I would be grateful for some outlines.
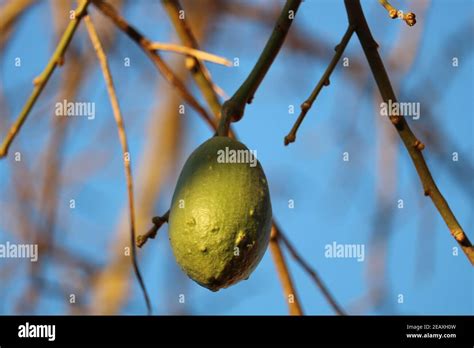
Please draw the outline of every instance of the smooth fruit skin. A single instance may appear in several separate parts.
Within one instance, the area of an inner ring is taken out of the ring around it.
[[[259,162],[253,167],[247,163],[218,163],[218,150],[248,150],[244,144],[226,137],[216,136],[201,144],[190,156],[186,162],[178,180],[173,197],[169,220],[169,238],[177,262],[188,276],[201,285],[213,291],[227,287],[243,279],[247,279],[263,257],[269,243],[272,214],[270,197],[266,177]]]

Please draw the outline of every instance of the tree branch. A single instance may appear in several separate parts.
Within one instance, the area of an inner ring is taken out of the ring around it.
[[[18,0],[14,1],[6,2],[0,6],[0,49],[4,45],[5,41],[10,33],[13,25],[26,11],[28,9],[34,4],[34,0]]]
[[[108,64],[106,56],[94,26],[89,16],[85,16],[84,20],[92,44],[99,60],[105,82],[117,128],[122,149],[127,188],[129,207],[131,247],[131,254],[134,270],[145,298],[148,314],[151,314],[151,303],[142,277],[139,268],[136,254],[135,231],[135,216],[132,171],[131,162],[126,133],[123,120],[115,90],[113,81]]]
[[[233,96],[222,105],[222,116],[217,133],[223,136],[227,135],[230,122],[238,122],[243,116],[246,104],[251,102],[257,89],[265,76],[281,48],[302,0],[287,0],[286,4],[283,9],[279,17],[271,35],[260,56],[257,62],[247,78]]]
[[[330,77],[335,68],[347,45],[350,40],[354,31],[354,27],[351,25],[349,25],[339,45],[337,45],[335,49],[335,53],[326,70],[313,91],[306,101],[301,105],[301,112],[297,120],[289,133],[284,140],[284,144],[287,145],[295,141],[297,131],[305,117],[307,113],[312,106],[317,97],[324,86],[328,86],[330,83]]]
[[[210,73],[203,62],[195,57],[193,57],[188,67],[194,80],[201,92],[209,107],[212,111],[216,120],[219,120],[221,116],[221,107],[222,107],[217,94],[217,87],[212,80]],[[194,49],[199,49],[199,45],[186,19],[184,18],[180,18],[180,13],[183,9],[178,0],[162,0],[163,5],[182,43],[187,46]],[[231,128],[229,132],[232,137],[235,137],[233,130]]]
[[[140,248],[146,243],[149,238],[154,239],[156,236],[158,231],[164,223],[168,223],[169,216],[170,210],[169,210],[162,216],[157,216],[152,218],[153,227],[147,232],[143,235],[139,235],[136,242],[138,247]]]
[[[43,72],[33,81],[35,87],[27,100],[15,122],[14,122],[0,147],[0,159],[5,157],[11,144],[23,125],[27,118],[29,113],[33,107],[56,67],[63,64],[63,60],[64,54],[82,18],[86,12],[90,0],[80,0],[78,7],[74,11],[75,15],[68,25],[59,43]]]
[[[216,118],[220,117],[220,113],[221,105],[208,70],[204,64],[198,59],[194,58],[192,62],[194,63],[188,66],[195,81]],[[179,16],[180,11],[184,11],[178,0],[162,0],[163,7],[166,10],[174,28],[183,44],[194,49],[199,49],[199,46],[186,19]]]
[[[278,233],[277,236],[287,248],[291,255],[295,259],[314,281],[323,294],[323,295],[334,310],[337,314],[342,315],[346,315],[345,311],[341,308],[337,302],[315,270],[313,270],[309,264],[305,261],[295,248],[281,231],[277,229]]]
[[[201,60],[211,62],[213,63],[230,67],[233,64],[225,58],[203,51],[185,46],[170,43],[154,42],[150,43],[150,49],[165,51],[168,51],[181,54],[187,55]]]
[[[289,270],[279,243],[279,239],[281,236],[278,227],[274,221],[273,221],[271,230],[270,247],[277,272],[279,276],[283,289],[287,303],[288,303],[290,315],[303,315],[303,311],[301,306],[292,281]]]
[[[141,34],[138,30],[133,27],[116,11],[114,7],[102,0],[92,0],[94,5],[106,16],[113,21],[113,23],[136,43],[152,61],[167,81],[177,89],[185,101],[201,115],[211,127],[215,127],[215,122],[205,109],[194,97],[183,82],[177,77],[171,69],[164,61],[156,50],[152,46],[152,42]]]
[[[458,243],[466,255],[469,261],[474,265],[474,248],[438,188],[425,161],[421,151],[425,148],[424,144],[418,140],[411,130],[403,115],[390,116],[390,117],[412,160],[422,183],[425,195],[430,197],[449,229],[452,235]],[[382,60],[377,50],[378,45],[373,38],[366,20],[362,9],[358,0],[345,0],[345,5],[348,17],[349,23],[354,26],[367,60],[381,95],[384,102],[398,102],[387,73]]]
[[[379,0],[379,3],[387,10],[390,17],[390,18],[394,19],[399,18],[405,21],[407,25],[412,26],[416,25],[416,16],[414,13],[410,12],[406,13],[406,14],[402,11],[397,9],[391,5],[389,1],[385,0]]]

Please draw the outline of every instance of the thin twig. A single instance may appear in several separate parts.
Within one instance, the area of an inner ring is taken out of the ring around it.
[[[317,97],[324,86],[328,86],[330,83],[330,77],[343,53],[354,31],[354,27],[351,25],[349,25],[339,45],[336,46],[334,55],[323,75],[316,86],[311,94],[306,101],[302,103],[301,108],[301,112],[291,130],[284,140],[284,144],[287,145],[295,141],[297,131],[305,117],[307,113],[312,106]]]
[[[405,146],[413,162],[422,184],[425,195],[430,197],[449,229],[452,235],[458,243],[466,255],[469,261],[474,265],[474,248],[450,208],[437,186],[421,152],[425,146],[413,133],[410,128],[403,115],[395,115],[390,118]],[[389,78],[377,49],[378,45],[373,38],[366,20],[362,9],[358,0],[345,0],[345,4],[348,16],[349,23],[355,26],[358,37],[375,80],[381,95],[384,102],[398,102],[394,92]]]
[[[131,254],[133,266],[145,298],[148,312],[151,315],[151,303],[142,277],[139,268],[136,254],[135,231],[135,217],[134,206],[133,183],[131,165],[131,161],[124,124],[114,86],[113,81],[108,64],[106,56],[94,26],[89,16],[85,16],[85,22],[88,33],[101,66],[115,120],[122,149],[127,186],[130,220]]]
[[[146,54],[152,61],[167,81],[177,89],[186,102],[198,112],[206,121],[211,127],[215,127],[215,122],[205,109],[196,99],[191,93],[183,82],[176,75],[161,57],[157,51],[151,47],[152,42],[143,35],[135,28],[130,25],[115,9],[115,8],[106,2],[101,0],[93,0],[93,4],[106,16],[113,21],[113,23],[136,43]]]
[[[21,128],[30,112],[55,69],[59,65],[63,64],[64,54],[82,18],[86,12],[90,0],[81,0],[78,6],[74,11],[74,17],[68,25],[59,43],[43,72],[33,80],[34,88],[16,120],[8,132],[0,148],[0,158],[5,157],[11,144]]]
[[[169,210],[162,216],[157,216],[152,218],[153,227],[147,232],[145,234],[137,236],[137,246],[140,248],[146,243],[149,238],[154,239],[156,236],[158,231],[164,223],[168,223],[169,216],[170,210]]]
[[[218,96],[220,89],[212,80],[210,72],[202,61],[193,57],[190,64],[186,64],[192,76],[213,114],[217,122],[221,117],[221,110],[222,106]],[[181,17],[180,14],[183,9],[178,0],[163,0],[162,3],[180,39],[184,45],[194,49],[199,49],[198,43],[186,19]],[[236,137],[232,127],[229,127],[229,135],[232,139]]]
[[[281,48],[302,0],[287,0],[287,1],[277,21],[272,33],[263,50],[257,62],[247,78],[230,99],[225,102],[222,108],[222,116],[217,133],[221,135],[227,136],[230,122],[238,122],[243,116],[246,104],[251,102],[257,89],[268,71]]]
[[[176,117],[175,112],[182,101],[180,95],[170,88],[167,83],[157,82],[154,94],[159,95],[163,102],[157,103],[150,111],[146,119],[143,150],[139,160],[134,166],[134,180],[135,204],[137,208],[135,217],[137,234],[146,231],[150,218],[153,214],[153,208],[160,198],[162,185],[175,169],[175,165],[183,143],[183,130],[182,125],[185,120],[181,117]],[[128,241],[128,209],[122,210],[119,214],[116,236],[110,246],[113,250],[113,256],[107,266],[98,272],[92,283],[90,309],[95,313],[108,315],[116,313],[126,304],[128,293],[131,287],[128,280],[132,265],[123,255],[123,247]],[[179,58],[175,56],[171,59],[170,64],[175,70],[178,76],[183,79],[186,74],[186,69]],[[155,163],[151,167],[150,163]]]
[[[328,302],[337,314],[342,315],[346,315],[345,311],[341,308],[320,277],[317,273],[303,258],[297,251],[295,248],[281,231],[277,229],[278,233],[277,236],[287,248],[292,256],[310,276],[313,279],[317,286],[321,291]]]
[[[233,64],[225,58],[203,51],[180,45],[169,43],[156,42],[152,42],[149,47],[155,50],[168,51],[172,52],[186,55],[202,60],[229,67]]]
[[[303,311],[296,293],[291,276],[282,251],[279,242],[280,234],[277,226],[275,222],[273,222],[271,230],[270,247],[277,272],[280,278],[280,281],[282,285],[286,300],[288,303],[290,315],[303,315]]]
[[[416,23],[416,16],[415,14],[411,12],[405,13],[402,11],[397,9],[391,5],[389,1],[385,0],[379,0],[379,2],[388,12],[390,18],[394,19],[398,18],[403,20],[410,26],[414,26]]]

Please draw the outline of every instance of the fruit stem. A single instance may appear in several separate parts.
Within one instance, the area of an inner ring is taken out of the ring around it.
[[[228,136],[230,122],[238,122],[243,116],[246,104],[250,104],[256,91],[270,68],[279,51],[282,46],[291,25],[302,0],[287,0],[287,1],[276,23],[271,35],[251,72],[246,79],[232,97],[223,104],[221,114],[222,116],[217,131],[217,135],[224,136]]]

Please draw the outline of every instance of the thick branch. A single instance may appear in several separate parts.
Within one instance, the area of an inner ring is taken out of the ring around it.
[[[430,196],[435,206],[448,227],[452,235],[458,243],[466,255],[469,261],[474,265],[474,248],[438,188],[432,177],[431,173],[421,152],[425,146],[416,137],[411,130],[403,115],[390,116],[390,117],[412,160],[422,183],[425,195]],[[384,102],[398,102],[387,73],[382,60],[377,50],[378,46],[373,38],[361,7],[359,0],[345,0],[345,4],[350,24],[354,26],[380,93]]]

